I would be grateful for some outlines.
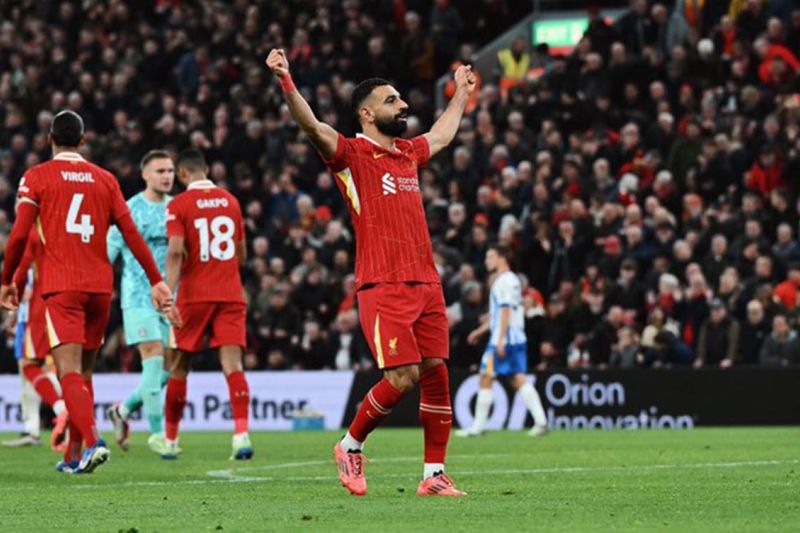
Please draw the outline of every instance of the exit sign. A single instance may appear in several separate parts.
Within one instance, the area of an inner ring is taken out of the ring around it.
[[[551,48],[562,50],[572,48],[579,42],[588,26],[588,18],[555,19],[538,21],[533,22],[532,27],[532,43],[534,46],[545,43]]]

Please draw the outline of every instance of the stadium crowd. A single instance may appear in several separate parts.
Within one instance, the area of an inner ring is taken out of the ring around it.
[[[526,316],[532,368],[575,366],[614,367],[691,365],[800,364],[800,245],[798,238],[800,215],[800,13],[787,1],[650,2],[635,0],[612,25],[591,8],[587,33],[568,56],[552,55],[546,47],[510,49],[502,61],[525,59],[534,70],[516,83],[501,84],[502,68],[486,77],[452,147],[420,171],[422,192],[452,325],[451,360],[453,365],[476,366],[483,347],[468,341],[486,311],[487,277],[483,261],[487,245],[495,240],[513,246],[515,269],[527,279]],[[208,155],[212,179],[237,195],[245,212],[250,259],[243,272],[249,301],[247,368],[360,368],[372,364],[355,309],[353,269],[354,244],[346,210],[332,177],[291,119],[277,83],[262,63],[271,47],[286,48],[294,80],[322,119],[350,136],[355,132],[347,97],[357,81],[374,75],[394,81],[411,107],[408,136],[426,131],[435,117],[434,80],[525,15],[516,2],[485,0],[477,10],[470,1],[306,0],[103,2],[47,2],[27,0],[0,7],[0,229],[4,244],[13,217],[16,185],[25,168],[48,158],[47,133],[52,113],[65,107],[80,112],[87,124],[86,157],[116,173],[127,197],[141,189],[137,161],[148,149],[198,147]],[[112,321],[100,368],[125,371],[137,363],[122,341],[118,314]],[[12,350],[4,349],[1,368],[13,370]]]

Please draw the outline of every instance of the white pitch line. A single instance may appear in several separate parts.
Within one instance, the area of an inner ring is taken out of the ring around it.
[[[319,466],[333,463],[331,459],[319,460],[300,462],[283,463],[272,465],[263,465],[243,467],[237,467],[229,469],[211,471],[206,474],[216,477],[211,472],[217,473],[224,472],[235,472],[256,471],[291,468],[299,468],[309,466]],[[456,454],[448,455],[448,460],[454,460],[484,458],[494,458],[511,457],[515,454],[503,453],[496,454]],[[420,461],[421,455],[407,456],[372,459],[368,459],[367,463],[390,463]]]
[[[677,464],[656,464],[646,465],[585,467],[579,466],[523,469],[473,470],[457,470],[455,476],[496,475],[532,475],[541,474],[601,472],[620,472],[633,473],[651,470],[682,469],[715,468],[732,468],[762,466],[800,465],[800,460],[762,460],[753,461]],[[337,476],[292,476],[276,478],[272,477],[257,477],[237,476],[229,470],[209,471],[210,477],[212,472],[218,473],[216,478],[176,481],[136,481],[119,483],[91,485],[83,484],[58,488],[72,488],[78,490],[103,490],[130,487],[167,487],[189,485],[204,485],[238,483],[263,483],[277,481],[335,481]],[[41,485],[15,485],[17,486],[0,487],[0,492],[15,492],[21,490],[41,490]],[[373,477],[378,479],[391,478],[417,478],[415,474],[380,474]],[[402,462],[413,458],[397,457],[374,462]],[[270,465],[274,468],[293,468],[289,464],[304,465],[307,463],[285,463],[278,465]],[[327,464],[329,461],[320,461],[313,464]]]
[[[458,476],[491,475],[520,475],[564,473],[575,473],[615,471],[634,472],[652,470],[690,468],[731,468],[755,466],[774,466],[800,463],[800,460],[779,461],[775,460],[761,461],[714,463],[672,464],[637,465],[631,466],[587,467],[565,467],[518,469],[486,470],[457,470],[454,475]],[[290,476],[285,480],[292,481],[312,481],[335,480],[337,476]],[[395,478],[416,477],[410,474],[384,474],[375,476],[379,478]],[[238,479],[244,476],[234,476]]]

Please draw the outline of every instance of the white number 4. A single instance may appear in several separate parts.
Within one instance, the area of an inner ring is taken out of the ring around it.
[[[72,198],[68,212],[66,222],[66,229],[67,233],[80,235],[82,243],[89,243],[94,233],[94,227],[91,223],[91,216],[87,214],[80,215],[80,224],[76,223],[84,196],[85,194],[75,193]]]

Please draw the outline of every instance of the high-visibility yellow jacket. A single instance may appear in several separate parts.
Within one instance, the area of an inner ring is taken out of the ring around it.
[[[519,60],[515,59],[510,49],[506,49],[498,51],[498,61],[503,71],[502,78],[520,81],[524,79],[529,69],[530,63],[530,55],[526,52],[521,55]]]

